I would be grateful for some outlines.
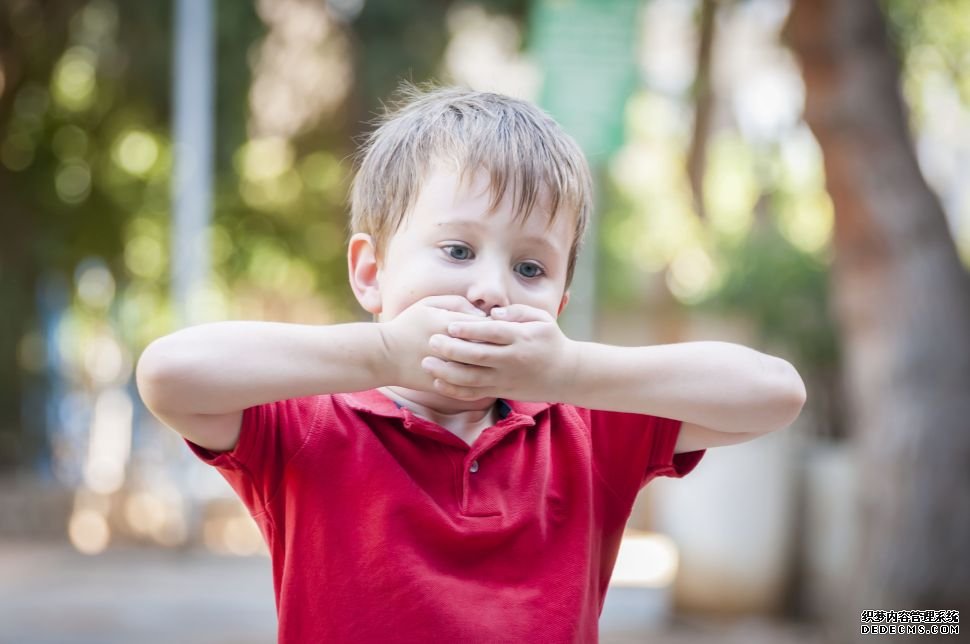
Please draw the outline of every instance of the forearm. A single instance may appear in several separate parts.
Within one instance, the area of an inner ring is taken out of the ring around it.
[[[222,414],[273,401],[319,394],[365,390],[386,384],[387,374],[379,323],[355,323],[325,326],[252,321],[224,321],[193,326],[155,340],[145,349],[138,362],[136,378],[140,394],[148,406],[183,413]]]
[[[624,347],[585,342],[574,343],[572,352],[577,363],[575,376],[565,389],[566,402],[587,408],[638,413],[677,419],[725,432],[768,432],[787,426],[796,418],[805,400],[804,384],[795,369],[786,361],[737,344],[712,341],[702,341],[640,347]]]

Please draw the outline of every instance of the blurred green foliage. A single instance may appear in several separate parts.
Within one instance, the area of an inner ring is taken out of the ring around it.
[[[913,2],[909,0],[882,0],[881,4],[887,16],[891,35],[903,67],[903,81],[909,106],[919,122],[929,117],[923,98],[928,85],[944,83],[955,89],[964,105],[970,106],[970,75],[966,71],[970,63],[970,0],[935,0],[931,2]]]
[[[42,385],[44,360],[36,354],[38,321],[35,303],[38,286],[48,278],[73,283],[87,260],[99,257],[116,281],[116,296],[104,311],[75,296],[70,304],[82,330],[74,343],[84,345],[84,329],[93,330],[106,315],[118,320],[123,341],[135,357],[150,340],[174,329],[168,296],[170,244],[172,5],[161,0],[125,4],[106,0],[47,2],[12,0],[0,5],[0,199],[0,293],[5,311],[0,326],[0,468],[29,461],[39,448],[38,437],[23,432],[21,413],[24,391]],[[444,19],[450,2],[370,0],[352,22],[331,21],[335,36],[351,42],[352,91],[326,119],[286,140],[251,136],[248,127],[253,69],[268,28],[259,14],[274,3],[221,0],[215,3],[217,32],[216,167],[211,250],[216,287],[212,300],[225,300],[232,294],[253,291],[269,296],[318,296],[335,319],[360,317],[347,284],[344,251],[346,232],[345,197],[354,143],[402,77],[420,81],[435,75],[447,39]],[[523,13],[525,2],[499,2],[495,5]],[[267,155],[275,157],[275,167],[267,167]]]

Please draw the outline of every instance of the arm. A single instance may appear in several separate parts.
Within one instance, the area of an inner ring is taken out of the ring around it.
[[[806,399],[805,387],[796,370],[786,361],[737,344],[715,341],[700,341],[640,347],[621,347],[588,342],[571,342],[571,352],[576,368],[565,385],[563,401],[589,408],[647,414],[682,420],[685,429],[690,425],[735,434],[756,435],[785,427],[797,417]]]
[[[378,386],[387,380],[380,327],[373,323],[357,323],[329,326],[318,326],[252,321],[226,321],[190,327],[153,341],[140,356],[136,371],[136,383],[145,405],[164,423],[192,442],[216,452],[234,449],[240,435],[243,410],[267,402],[324,393],[362,390]]]
[[[790,363],[737,344],[709,341],[638,347],[624,347],[573,341],[565,337],[549,313],[522,305],[511,305],[501,319],[450,324],[447,335],[432,336],[429,346],[433,354],[421,364],[435,377],[434,385],[439,392],[469,401],[486,396],[500,396],[531,400],[554,400],[592,409],[654,415],[683,421],[674,453],[740,443],[790,424],[797,416],[806,399],[805,386]]]
[[[431,378],[419,368],[430,334],[442,332],[450,322],[477,318],[482,314],[466,299],[455,296],[432,296],[419,301],[388,323],[353,323],[324,326],[252,321],[215,322],[190,327],[153,341],[139,357],[135,379],[142,398],[153,414],[186,438],[203,447],[218,451],[232,450],[238,440],[243,410],[263,403],[322,394],[359,391],[392,384],[427,390],[431,388]]]

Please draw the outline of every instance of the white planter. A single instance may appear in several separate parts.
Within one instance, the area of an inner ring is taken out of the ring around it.
[[[674,596],[679,609],[720,613],[773,613],[782,608],[793,547],[796,444],[793,426],[742,444],[711,449],[694,471],[682,479],[655,479],[646,488],[652,512],[651,528],[672,538],[680,550],[680,568],[674,586]]]

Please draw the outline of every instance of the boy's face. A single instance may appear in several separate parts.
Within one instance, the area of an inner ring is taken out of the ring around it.
[[[458,172],[442,164],[435,164],[425,179],[411,211],[389,242],[382,261],[377,263],[371,237],[359,232],[350,241],[351,280],[360,304],[381,321],[388,321],[419,300],[432,295],[461,295],[487,314],[494,307],[522,304],[541,309],[557,317],[568,301],[565,285],[569,253],[574,233],[574,218],[562,211],[550,227],[548,206],[543,207],[547,197],[542,195],[531,215],[522,222],[513,219],[512,191],[508,190],[495,213],[487,214],[491,197],[487,172],[481,170],[460,186]]]

